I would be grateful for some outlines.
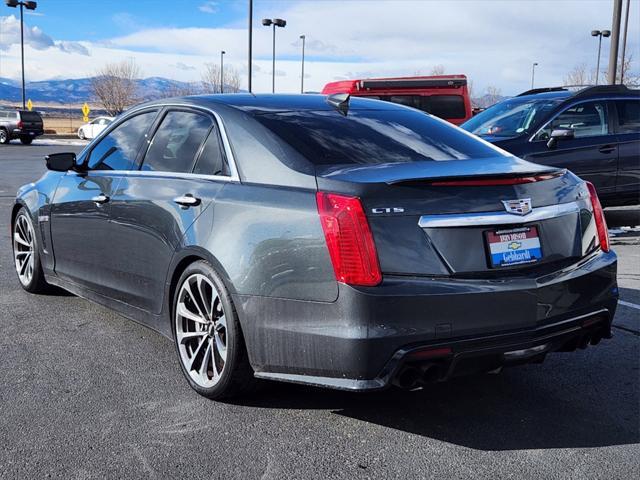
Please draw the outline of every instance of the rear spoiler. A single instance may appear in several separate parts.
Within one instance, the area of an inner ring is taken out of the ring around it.
[[[443,77],[445,78],[429,79],[378,79],[360,80],[360,89],[375,89],[428,88],[442,88],[461,87],[467,85],[467,78]]]

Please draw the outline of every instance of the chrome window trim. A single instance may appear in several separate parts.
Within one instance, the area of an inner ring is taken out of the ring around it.
[[[582,99],[565,105],[563,109],[557,113],[547,121],[539,128],[536,131],[528,140],[529,143],[536,142],[543,142],[546,140],[533,140],[544,127],[554,120],[568,109],[576,105],[583,103],[598,101],[607,102],[617,100],[638,100],[638,98],[632,97],[604,97],[600,98]],[[589,137],[578,137],[581,138],[588,138],[603,137],[609,135],[616,135],[610,132],[605,135],[596,135]]]
[[[529,214],[522,216],[509,213],[505,211],[472,213],[452,214],[424,215],[420,217],[418,224],[421,228],[440,228],[471,227],[505,225],[522,224],[555,218],[578,212],[582,209],[591,209],[586,200],[580,200],[572,202],[534,208]]]
[[[233,182],[238,183],[240,181],[229,176],[187,173],[175,172],[153,171],[130,170],[90,170],[88,173],[93,176],[108,176],[112,175],[116,176],[139,177],[161,177],[181,179],[195,179],[215,181]],[[76,175],[86,175],[87,172],[82,172],[70,171],[69,173]]]
[[[126,175],[138,173],[172,177],[199,178],[213,180],[223,180],[236,182],[240,182],[239,174],[236,161],[222,117],[215,111],[203,106],[186,103],[155,103],[151,105],[145,105],[134,107],[123,114],[122,118],[114,120],[78,154],[78,158],[95,145],[98,142],[130,117],[142,111],[156,109],[160,110],[166,107],[176,107],[191,108],[211,114],[213,116],[221,136],[225,154],[228,160],[230,172],[230,176],[208,175],[188,173],[164,172],[145,172],[138,170],[111,170],[102,172],[116,173],[120,175]],[[93,174],[101,170],[91,170]]]

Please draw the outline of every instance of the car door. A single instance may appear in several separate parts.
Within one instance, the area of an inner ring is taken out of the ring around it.
[[[604,100],[593,100],[577,103],[569,106],[559,113],[537,132],[531,140],[531,150],[524,158],[533,162],[560,167],[567,168],[585,180],[592,182],[602,196],[610,196],[615,194],[618,157],[617,141],[616,136],[611,126],[608,108],[608,102]],[[547,145],[551,132],[556,129],[569,129],[574,131],[574,139],[560,139],[551,148]]]
[[[640,199],[640,98],[616,100],[612,102],[615,111],[614,120],[618,143],[618,172],[616,184],[616,196],[620,203],[637,203]]]
[[[140,169],[124,176],[112,201],[113,242],[120,251],[114,258],[114,267],[118,272],[122,299],[129,304],[153,313],[161,313],[165,281],[170,263],[175,252],[181,246],[185,232],[211,203],[228,179],[225,156],[216,119],[209,112],[188,108],[172,108],[165,111],[142,160]]]
[[[83,166],[76,171],[67,172],[61,179],[51,203],[50,226],[56,275],[108,295],[117,289],[117,275],[112,266],[110,258],[114,248],[108,221],[111,207],[110,201],[116,193],[116,188],[124,173],[134,165],[146,134],[158,113],[157,109],[141,112],[128,118],[118,125],[106,136],[78,157],[78,164]]]

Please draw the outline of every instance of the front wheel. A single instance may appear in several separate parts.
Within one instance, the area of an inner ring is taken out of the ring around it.
[[[84,131],[85,130],[79,129],[78,131],[78,135],[79,139],[83,140],[87,139],[86,138]]]
[[[33,141],[33,138],[31,137],[26,137],[22,136],[24,137],[20,137],[20,140],[23,145],[31,145]]]
[[[179,279],[173,303],[173,325],[176,349],[183,372],[192,388],[207,398],[218,399],[234,396],[251,389],[256,383],[248,358],[237,314],[231,298],[219,276],[206,261],[196,261],[187,268]]]
[[[41,265],[37,240],[32,221],[29,214],[25,208],[21,208],[15,219],[13,229],[13,250],[15,267],[21,286],[27,291],[31,293],[43,293],[47,291],[49,286],[45,280]]]

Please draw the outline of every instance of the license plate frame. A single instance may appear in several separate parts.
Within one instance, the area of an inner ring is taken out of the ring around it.
[[[531,226],[487,230],[484,233],[488,267],[494,269],[501,269],[538,263],[543,257],[542,243],[539,236],[540,228],[536,225],[529,225]]]

